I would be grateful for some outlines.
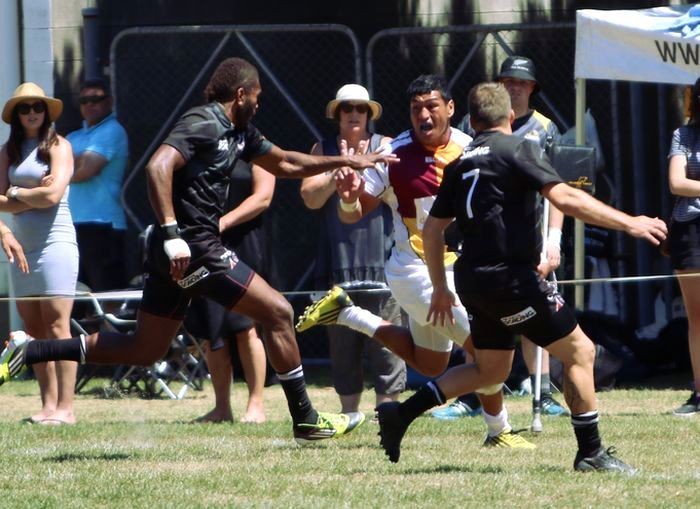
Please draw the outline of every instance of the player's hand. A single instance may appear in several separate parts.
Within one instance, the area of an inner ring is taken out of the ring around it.
[[[555,271],[560,265],[561,261],[561,250],[559,242],[547,242],[546,250],[546,254],[547,262],[551,271]]]
[[[334,177],[336,185],[336,191],[342,201],[349,203],[353,202],[358,199],[364,190],[365,182],[361,175],[355,171],[347,167],[339,168]]]
[[[17,262],[17,266],[20,271],[25,274],[29,272],[29,268],[28,263],[21,245],[14,236],[14,234],[10,231],[6,231],[1,238],[2,247],[10,264]]]
[[[435,326],[443,326],[447,324],[446,319],[450,321],[447,323],[454,325],[455,322],[452,308],[457,306],[456,297],[447,287],[442,288],[434,288],[432,294],[430,307],[426,319]]]
[[[349,167],[356,170],[363,170],[374,166],[378,163],[393,164],[401,161],[394,153],[387,153],[380,149],[378,151],[367,154],[356,153],[354,154],[348,154]]]
[[[630,235],[636,238],[644,239],[657,247],[666,237],[668,233],[667,227],[664,221],[658,218],[653,218],[643,215],[633,217],[629,224],[627,225],[626,232]]]
[[[189,247],[185,241],[180,237],[177,223],[170,223],[161,226],[161,230],[164,238],[163,248],[170,261],[170,273],[173,280],[178,281],[183,278],[189,265],[191,254]]]
[[[46,175],[40,180],[40,186],[43,187],[50,187],[55,181],[55,177],[51,174],[50,173]]]

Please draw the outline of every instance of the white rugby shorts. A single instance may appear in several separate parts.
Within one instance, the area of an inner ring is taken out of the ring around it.
[[[432,286],[427,267],[420,259],[409,263],[403,263],[398,261],[394,252],[385,265],[385,273],[388,285],[394,297],[409,317],[409,327],[416,345],[433,351],[444,352],[451,351],[453,341],[462,346],[470,333],[468,315],[462,303],[452,309],[455,321],[454,325],[433,326],[427,319],[432,293]],[[450,289],[456,296],[452,266],[446,268],[447,281]]]

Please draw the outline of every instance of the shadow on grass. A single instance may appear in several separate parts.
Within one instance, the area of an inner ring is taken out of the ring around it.
[[[65,453],[45,458],[44,461],[47,462],[60,463],[78,461],[96,460],[105,461],[117,461],[133,459],[132,455],[124,453],[92,453],[87,452],[83,453]]]

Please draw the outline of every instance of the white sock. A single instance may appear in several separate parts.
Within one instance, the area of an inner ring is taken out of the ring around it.
[[[342,309],[338,316],[337,323],[345,326],[362,333],[369,337],[373,337],[378,327],[383,324],[383,319],[367,310],[356,306],[352,306]]]
[[[505,405],[498,414],[494,416],[488,414],[487,412],[483,411],[483,416],[488,428],[488,436],[493,437],[505,432],[511,431],[512,429],[508,422],[508,413]]]

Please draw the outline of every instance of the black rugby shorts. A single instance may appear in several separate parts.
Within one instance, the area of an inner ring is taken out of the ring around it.
[[[469,313],[472,338],[475,348],[505,350],[515,348],[516,335],[523,335],[541,347],[545,347],[571,333],[578,324],[572,309],[566,304],[554,285],[540,278],[533,268],[524,266],[515,268],[511,267],[491,278],[486,274],[481,274],[476,278],[469,277],[469,282],[458,283],[459,295]]]

